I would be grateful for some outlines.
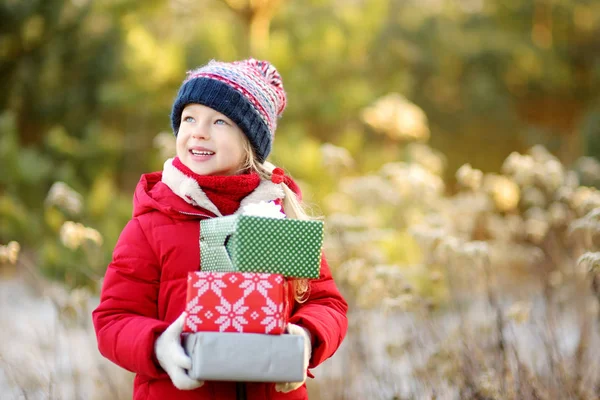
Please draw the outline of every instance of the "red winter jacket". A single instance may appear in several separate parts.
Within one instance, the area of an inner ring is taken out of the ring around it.
[[[108,267],[103,284],[100,303],[92,315],[101,354],[125,369],[135,373],[133,399],[227,400],[236,398],[236,384],[231,382],[206,382],[202,387],[192,391],[181,391],[174,387],[165,371],[159,365],[154,354],[154,340],[184,311],[186,298],[186,281],[188,272],[198,270],[200,262],[199,236],[200,220],[215,216],[206,209],[191,205],[176,194],[161,180],[163,172],[143,175],[135,190],[133,218],[124,228],[114,250],[113,259]],[[347,328],[347,304],[338,291],[326,262],[323,257],[320,279],[311,281],[309,300],[300,305],[296,304],[291,313],[290,322],[308,329],[312,336],[312,355],[309,368],[314,368],[332,355],[343,341]],[[247,400],[303,400],[308,398],[305,386],[286,394],[275,392],[273,383],[246,383]]]

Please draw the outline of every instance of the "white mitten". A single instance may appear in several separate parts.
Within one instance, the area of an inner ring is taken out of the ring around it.
[[[154,350],[159,363],[164,370],[166,371],[175,387],[181,390],[190,390],[198,388],[202,386],[205,382],[192,379],[187,375],[186,369],[190,369],[192,365],[190,357],[187,356],[181,344],[181,335],[183,328],[186,313],[184,312],[159,336],[154,345]]]
[[[278,392],[286,393],[295,390],[299,388],[303,385],[306,380],[307,376],[307,371],[311,354],[311,336],[309,331],[304,328],[289,322],[286,328],[288,334],[296,335],[304,337],[304,376],[302,382],[292,382],[276,383],[275,390]]]

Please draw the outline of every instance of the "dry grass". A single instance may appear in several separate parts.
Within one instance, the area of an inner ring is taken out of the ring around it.
[[[0,319],[2,326],[0,333],[0,392],[3,399],[130,399],[132,392],[132,375],[101,357],[96,346],[96,340],[91,321],[91,311],[98,300],[91,298],[79,301],[61,286],[44,281],[27,269],[26,259],[24,256],[16,269],[3,268],[0,283]]]
[[[485,296],[466,302],[454,304],[447,310],[431,314],[411,312],[354,311],[351,315],[352,325],[347,339],[334,358],[315,371],[317,379],[310,384],[312,399],[592,399],[600,397],[600,371],[596,360],[600,357],[597,306],[587,290],[582,293],[581,288],[571,287],[546,298],[543,286],[529,283],[526,288],[508,288],[493,301]],[[529,310],[512,307],[515,303],[532,305]],[[460,291],[468,291],[470,287],[464,286]]]

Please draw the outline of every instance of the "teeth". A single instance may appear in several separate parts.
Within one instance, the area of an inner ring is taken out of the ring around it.
[[[215,153],[208,151],[203,151],[191,150],[192,154],[195,155],[212,155]]]

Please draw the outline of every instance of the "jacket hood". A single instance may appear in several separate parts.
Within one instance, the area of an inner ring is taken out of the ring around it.
[[[185,219],[200,218],[204,213],[208,217],[214,216],[213,214],[193,206],[185,201],[174,193],[167,185],[162,182],[163,172],[159,171],[142,175],[136,187],[133,202],[133,217],[137,217],[143,214],[156,210],[177,219]]]

